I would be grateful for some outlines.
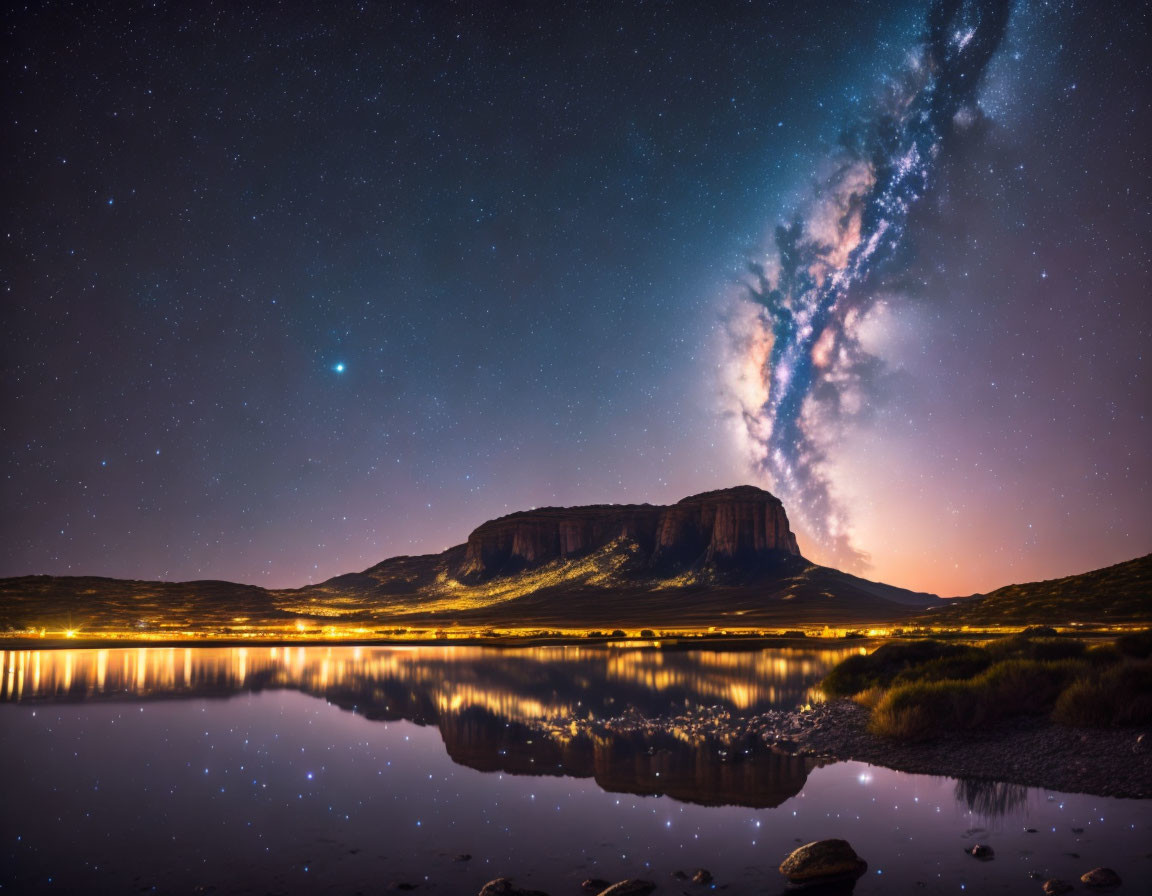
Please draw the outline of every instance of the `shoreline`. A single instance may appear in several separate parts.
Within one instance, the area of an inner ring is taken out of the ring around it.
[[[587,727],[588,734],[596,734],[597,728],[617,734],[641,731],[676,730],[738,748],[751,742],[788,756],[831,761],[857,761],[907,773],[1017,785],[1054,791],[1139,800],[1152,798],[1152,728],[1139,726],[1120,728],[1072,728],[1053,723],[1045,715],[1009,719],[978,732],[955,732],[930,741],[899,742],[871,734],[867,729],[870,710],[847,699],[837,699],[796,711],[774,711],[744,718],[716,707],[663,719],[626,716]]]
[[[854,646],[871,647],[884,643],[928,639],[940,641],[983,642],[1018,633],[1022,629],[1012,628],[1001,631],[969,631],[913,632],[896,635],[852,635],[845,637],[828,637],[781,634],[719,633],[654,635],[650,637],[605,635],[592,637],[563,634],[475,636],[445,638],[428,637],[402,638],[376,637],[354,638],[238,637],[168,638],[78,637],[70,638],[0,637],[0,650],[118,649],[129,648],[312,647],[479,647],[508,648],[550,646],[677,650],[705,649],[752,650],[788,647],[804,647],[812,649],[837,649]],[[1056,637],[1087,641],[1112,640],[1121,632],[1101,629],[1087,629],[1082,631],[1062,631]]]
[[[484,647],[507,649],[547,646],[552,647],[610,647],[622,649],[649,649],[672,650],[711,649],[733,651],[796,647],[815,649],[832,649],[855,645],[872,646],[889,639],[881,637],[863,638],[828,638],[775,635],[679,635],[667,637],[582,637],[542,635],[526,636],[439,638],[373,638],[351,639],[251,638],[156,639],[96,638],[0,638],[0,650],[123,649],[140,648],[307,647]]]

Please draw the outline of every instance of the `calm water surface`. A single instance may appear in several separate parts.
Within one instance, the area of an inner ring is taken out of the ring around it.
[[[848,651],[784,650],[725,652],[556,647],[509,650],[449,647],[389,648],[262,648],[9,651],[0,658],[0,761],[6,773],[0,822],[0,887],[9,892],[376,893],[398,883],[419,884],[418,893],[473,894],[493,876],[513,876],[520,885],[576,896],[585,877],[651,877],[667,895],[702,889],[673,881],[671,871],[707,867],[733,893],[779,893],[786,889],[774,868],[797,843],[833,836],[848,838],[871,866],[856,893],[1040,892],[1029,871],[1071,879],[1101,863],[1121,872],[1125,892],[1152,893],[1152,804],[898,773],[853,762],[826,764],[774,754],[752,742],[724,743],[673,725],[615,732],[611,719],[667,718],[708,706],[736,715],[790,708],[820,698],[813,686]],[[992,844],[997,859],[982,863],[962,853],[973,841]]]

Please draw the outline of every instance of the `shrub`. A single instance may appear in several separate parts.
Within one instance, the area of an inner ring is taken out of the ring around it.
[[[1082,657],[1087,649],[1086,643],[1070,638],[1036,638],[1027,636],[1022,634],[1000,639],[989,643],[985,649],[996,658],[1005,659],[1016,657],[1037,660],[1057,660]]]
[[[1050,709],[1061,692],[1085,667],[1082,663],[1068,660],[1048,661],[1013,659],[995,664],[973,682],[984,694],[997,718],[1013,714],[1044,712]]]
[[[1112,665],[1121,661],[1122,657],[1120,652],[1114,644],[1098,644],[1089,648],[1085,654],[1085,659],[1094,666],[1098,667]]]
[[[1063,691],[1057,701],[1052,714],[1053,720],[1061,724],[1079,727],[1103,727],[1112,724],[1113,709],[1110,704],[1109,696],[1101,679],[1097,676],[1090,678],[1082,678],[1075,681]]]
[[[937,736],[946,729],[958,727],[971,727],[970,721],[976,717],[976,697],[971,683],[955,681],[940,681],[907,684],[889,690],[875,706],[870,721],[870,730],[879,735],[904,740],[922,740]]]
[[[910,683],[916,681],[936,681],[952,679],[967,679],[981,673],[991,665],[992,659],[984,649],[970,647],[949,656],[941,656],[905,670],[897,675],[893,680],[893,684]]]
[[[918,681],[893,686],[876,702],[870,722],[872,733],[905,740],[921,740],[936,736],[949,730],[973,729],[1009,716],[1048,711],[1070,680],[1085,669],[1085,664],[1072,660],[1048,662],[1021,659],[997,662],[976,677],[966,680]]]
[[[1125,656],[1141,659],[1145,659],[1152,656],[1152,629],[1146,629],[1141,631],[1128,633],[1116,639],[1115,646]]]
[[[1142,725],[1152,722],[1152,661],[1145,661],[1108,667],[1102,671],[1094,670],[1077,678],[1061,694],[1053,710],[1052,718],[1062,724],[1079,727],[1101,727],[1119,725]]]
[[[836,666],[823,681],[822,689],[831,696],[851,696],[872,687],[889,685],[902,673],[914,667],[923,665],[935,660],[958,656],[974,649],[961,645],[944,643],[932,640],[919,640],[884,643],[869,655],[856,655],[849,657]]]

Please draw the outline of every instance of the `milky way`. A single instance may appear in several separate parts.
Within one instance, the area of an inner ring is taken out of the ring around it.
[[[852,545],[844,509],[834,495],[824,465],[827,445],[838,436],[845,421],[862,413],[868,404],[870,383],[881,364],[861,345],[859,329],[876,298],[873,281],[896,256],[906,231],[910,208],[930,189],[933,172],[953,130],[967,126],[979,116],[975,98],[985,70],[1002,41],[1012,5],[1007,1],[945,0],[931,6],[922,44],[911,52],[907,66],[870,117],[854,124],[842,139],[836,155],[827,160],[826,172],[800,214],[775,230],[774,243],[764,259],[752,261],[749,293],[761,310],[737,329],[738,346],[755,382],[740,395],[741,412],[756,463],[817,542],[826,557],[842,565],[860,567],[866,557]]]

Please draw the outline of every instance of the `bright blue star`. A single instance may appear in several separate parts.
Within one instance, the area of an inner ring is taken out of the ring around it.
[[[345,364],[342,362],[337,362],[333,367],[333,369],[336,373],[341,374],[345,371]]]

